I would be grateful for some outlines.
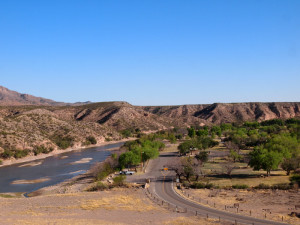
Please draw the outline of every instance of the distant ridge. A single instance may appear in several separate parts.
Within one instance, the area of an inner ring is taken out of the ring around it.
[[[84,102],[71,103],[57,102],[52,100],[12,91],[0,85],[0,106],[16,106],[31,105],[36,107],[43,106],[71,106],[63,109],[64,113],[58,116],[68,120],[73,119],[80,121],[95,122],[99,124],[104,124],[112,126],[116,129],[122,129],[131,127],[135,127],[156,129],[167,128],[173,126],[183,126],[226,123],[249,121],[261,121],[278,118],[285,119],[296,117],[300,117],[300,102],[273,102],[265,103],[259,102],[237,103],[225,103],[203,104],[168,106],[134,106],[126,102],[103,102],[93,103],[88,101]],[[50,111],[56,112],[57,108]]]
[[[47,99],[19,93],[0,86],[0,153],[7,149],[31,149],[37,146],[43,145],[48,147],[57,148],[56,141],[57,137],[64,138],[73,142],[74,146],[83,146],[86,141],[86,137],[93,136],[99,141],[103,142],[106,140],[121,140],[121,136],[120,131],[127,129],[133,130],[152,131],[177,127],[181,128],[189,126],[198,126],[237,122],[252,121],[261,121],[280,118],[278,119],[300,118],[300,102],[280,102],[262,103],[258,102],[242,103],[223,103],[168,106],[134,106],[126,102],[121,101],[92,103],[88,102],[78,102],[73,104],[67,103],[57,102]]]
[[[15,91],[9,90],[9,89],[2,86],[0,86],[0,105],[3,106],[17,106],[26,105],[47,106],[59,106],[76,105],[80,105],[89,104],[92,102],[78,102],[73,104],[71,103],[57,102],[49,99],[38,97],[33,96],[28,94],[23,94]]]

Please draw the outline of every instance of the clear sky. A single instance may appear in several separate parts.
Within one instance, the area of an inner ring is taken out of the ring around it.
[[[35,0],[1,0],[0,5],[0,85],[16,91],[66,102],[87,101],[126,101],[136,105],[165,105],[224,102],[275,101],[300,101],[300,0],[206,0],[94,0]]]

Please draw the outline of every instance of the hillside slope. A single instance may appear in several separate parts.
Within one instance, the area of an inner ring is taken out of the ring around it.
[[[175,127],[198,126],[225,123],[249,121],[261,121],[278,118],[285,119],[296,117],[300,117],[300,102],[272,103],[224,103],[170,106],[134,106],[126,102],[104,102],[88,104],[79,103],[77,104],[59,103],[49,100],[28,95],[19,94],[2,87],[0,87],[0,153],[7,149],[33,149],[39,146],[45,146],[48,148],[60,148],[67,143],[71,144],[76,147],[86,144],[87,137],[92,136],[96,138],[99,143],[105,140],[118,140],[121,138],[120,131],[128,128],[133,129],[139,128],[144,131],[164,129]]]
[[[261,121],[273,119],[277,118],[282,119],[286,119],[296,117],[300,117],[300,102],[274,102],[272,103],[216,103],[209,105],[194,105],[172,106],[161,106],[143,107],[143,109],[154,114],[166,117],[173,118],[186,118],[187,123],[194,123],[201,122],[210,124],[211,123],[215,124],[236,122],[249,121]]]

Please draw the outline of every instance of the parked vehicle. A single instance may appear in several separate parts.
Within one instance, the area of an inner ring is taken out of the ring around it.
[[[136,172],[132,171],[129,171],[125,170],[127,171],[120,171],[119,173],[122,175],[132,175]]]

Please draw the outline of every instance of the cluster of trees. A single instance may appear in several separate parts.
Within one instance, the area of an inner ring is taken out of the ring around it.
[[[127,150],[127,151],[121,154],[119,158],[119,164],[120,168],[135,166],[150,159],[154,159],[154,158],[158,157],[160,151],[164,149],[165,145],[163,142],[153,139],[153,135],[149,135],[149,136],[138,139],[138,140],[126,142],[124,146]]]
[[[184,128],[175,128],[167,130],[164,130],[158,131],[152,134],[147,134],[147,135],[141,132],[141,130],[137,128],[129,128],[124,130],[123,130],[120,132],[122,136],[122,137],[127,138],[129,137],[146,138],[150,140],[167,140],[171,142],[171,143],[175,143],[178,141],[176,140],[181,140],[187,133],[186,129]]]
[[[211,137],[200,136],[198,137],[194,137],[189,140],[185,141],[180,144],[179,144],[178,148],[180,155],[185,155],[189,153],[194,150],[204,150],[218,145],[219,144],[218,142],[213,140]]]
[[[187,129],[187,134],[190,139],[183,142],[177,147],[181,155],[186,155],[194,150],[204,150],[213,147],[219,143],[213,140],[217,136],[221,138],[225,145],[230,151],[229,158],[233,161],[223,164],[224,173],[230,176],[234,167],[233,162],[244,160],[244,156],[239,150],[246,149],[250,150],[249,156],[245,155],[245,159],[254,170],[266,170],[268,177],[272,170],[276,170],[280,167],[287,172],[287,175],[300,168],[300,119],[292,119],[284,120],[276,119],[261,122],[247,122],[240,124],[235,123],[231,124],[222,124],[219,126],[192,127]],[[171,166],[174,170],[179,178],[184,177],[190,182],[191,177],[195,177],[196,181],[201,173],[202,158],[205,162],[207,156],[205,151],[201,151],[195,158],[185,157],[173,161]]]
[[[173,160],[167,165],[170,169],[175,171],[176,174],[180,181],[181,182],[183,176],[190,183],[192,178],[194,178],[196,182],[197,181],[198,181],[200,176],[204,175],[202,169],[204,163],[208,161],[208,152],[202,151],[201,151],[194,157],[178,157]]]
[[[289,119],[285,121],[278,119],[274,119],[272,120],[264,121],[260,123],[258,122],[246,122],[242,124],[234,124],[228,125],[226,130],[222,129],[223,124],[220,127],[222,131],[222,135],[226,137],[224,139],[224,144],[230,151],[230,156],[234,162],[241,160],[240,149],[247,149],[251,150],[249,157],[249,165],[255,169],[253,170],[259,170],[261,169],[266,171],[269,177],[271,170],[276,170],[279,166],[286,171],[288,175],[299,167],[300,161],[300,120],[296,119]]]
[[[262,169],[266,171],[269,177],[271,170],[275,170],[278,169],[279,165],[286,171],[289,176],[291,171],[296,170],[300,165],[300,140],[288,133],[283,133],[281,134],[277,134],[275,135],[265,143],[255,147],[253,151],[249,154],[250,156],[250,160],[249,165],[255,169],[253,170],[258,170]]]
[[[140,137],[141,135],[141,130],[138,128],[129,128],[127,129],[121,130],[120,132],[123,138],[136,137]]]

